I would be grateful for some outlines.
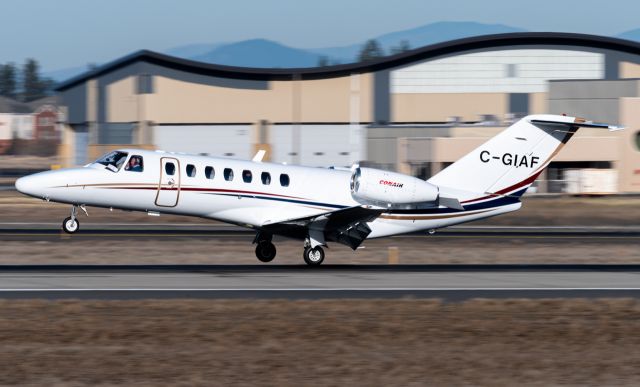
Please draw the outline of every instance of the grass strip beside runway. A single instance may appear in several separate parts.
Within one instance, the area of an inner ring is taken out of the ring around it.
[[[445,303],[435,300],[334,300],[298,301],[270,300],[56,301],[0,301],[0,341],[4,347],[0,354],[0,384],[73,385],[265,385],[493,385],[637,385],[640,381],[640,303],[633,300],[473,300],[462,303]]]

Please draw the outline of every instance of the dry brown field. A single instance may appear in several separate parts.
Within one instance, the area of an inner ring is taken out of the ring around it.
[[[174,386],[208,385],[241,386],[254,385],[277,386],[421,386],[425,385],[536,386],[564,385],[577,386],[631,386],[640,384],[640,302],[632,300],[473,300],[462,303],[445,303],[435,300],[402,299],[394,300],[285,301],[278,300],[18,301],[0,301],[0,385],[93,386]]]

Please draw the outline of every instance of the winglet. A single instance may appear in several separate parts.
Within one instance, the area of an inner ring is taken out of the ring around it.
[[[266,153],[266,151],[261,149],[257,151],[257,152],[253,158],[252,161],[255,162],[262,162],[263,159]]]

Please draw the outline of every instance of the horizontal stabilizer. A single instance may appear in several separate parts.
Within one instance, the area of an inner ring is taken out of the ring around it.
[[[623,130],[625,127],[603,123],[599,123],[591,121],[586,120],[581,118],[575,118],[572,122],[534,119],[530,121],[533,124],[558,124],[576,126],[580,127],[597,128],[607,129],[610,131],[614,131]]]

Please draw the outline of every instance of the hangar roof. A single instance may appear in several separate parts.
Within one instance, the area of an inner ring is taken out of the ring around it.
[[[0,96],[0,113],[31,113],[32,111],[29,105],[6,97]]]
[[[344,76],[356,73],[367,73],[385,70],[445,55],[472,50],[513,46],[541,45],[552,46],[575,46],[596,49],[606,49],[640,56],[640,43],[616,38],[584,34],[544,32],[525,32],[487,35],[454,40],[417,48],[406,52],[369,61],[323,67],[303,68],[251,68],[220,65],[194,61],[170,56],[147,50],[138,51],[63,82],[57,86],[56,91],[64,91],[85,81],[108,73],[136,62],[145,62],[177,70],[204,75],[227,78],[257,80],[300,80],[323,79]]]

